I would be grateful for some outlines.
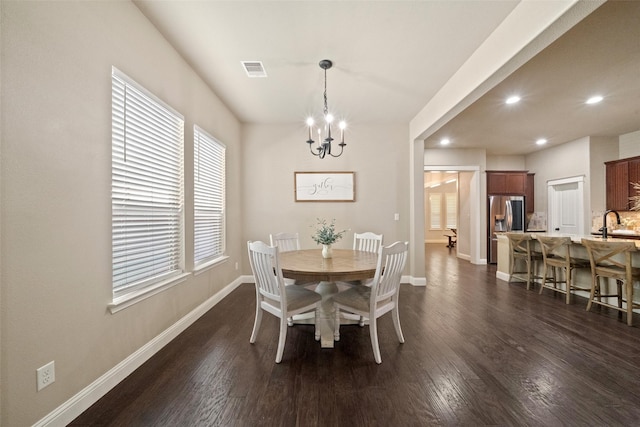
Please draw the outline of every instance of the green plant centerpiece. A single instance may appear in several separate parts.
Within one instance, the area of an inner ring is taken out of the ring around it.
[[[344,234],[347,230],[336,231],[335,226],[335,218],[329,223],[324,219],[318,218],[315,233],[310,237],[318,244],[324,245],[323,246],[322,254],[324,258],[331,258],[332,254],[331,249],[331,245],[343,237]]]

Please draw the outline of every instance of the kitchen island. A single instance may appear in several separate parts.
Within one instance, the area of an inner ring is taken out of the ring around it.
[[[589,259],[585,248],[581,243],[583,239],[602,241],[602,237],[594,235],[578,235],[555,233],[546,233],[526,232],[533,237],[533,250],[539,250],[538,244],[535,240],[537,236],[566,237],[570,237],[572,241],[571,252],[571,257]],[[498,253],[496,277],[501,280],[508,281],[509,279],[510,260],[509,251],[509,242],[504,232],[497,235],[498,241]],[[590,269],[577,269],[574,274],[576,284],[580,287],[590,288],[591,284],[591,273]],[[608,241],[634,242],[638,251],[632,254],[632,265],[635,267],[640,267],[640,240],[629,238],[619,238],[610,235]],[[640,283],[635,282],[633,285],[634,289],[634,302],[640,302]],[[580,291],[575,291],[574,294],[588,298],[588,292]],[[542,275],[542,263],[540,262],[538,275]],[[613,282],[608,286],[616,286]],[[635,313],[640,311],[634,309]],[[519,280],[514,277],[514,281]],[[558,286],[564,286],[563,283]]]

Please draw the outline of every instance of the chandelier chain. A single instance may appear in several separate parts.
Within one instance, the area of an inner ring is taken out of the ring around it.
[[[327,72],[325,68],[324,71],[324,116],[326,117],[328,113],[327,96],[327,79],[326,74]]]

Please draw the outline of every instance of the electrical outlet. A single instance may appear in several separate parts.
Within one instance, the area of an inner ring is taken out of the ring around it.
[[[54,361],[52,361],[37,369],[37,392],[48,386],[55,381],[55,368]]]
[[[236,262],[235,265],[235,270],[238,270],[239,266],[238,262]]]
[[[399,221],[400,218],[399,213],[395,213],[394,215],[394,219],[395,221]]]

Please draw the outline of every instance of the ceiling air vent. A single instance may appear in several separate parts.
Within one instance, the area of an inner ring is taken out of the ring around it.
[[[241,61],[242,65],[249,78],[260,77],[267,77],[267,74],[261,61]]]

